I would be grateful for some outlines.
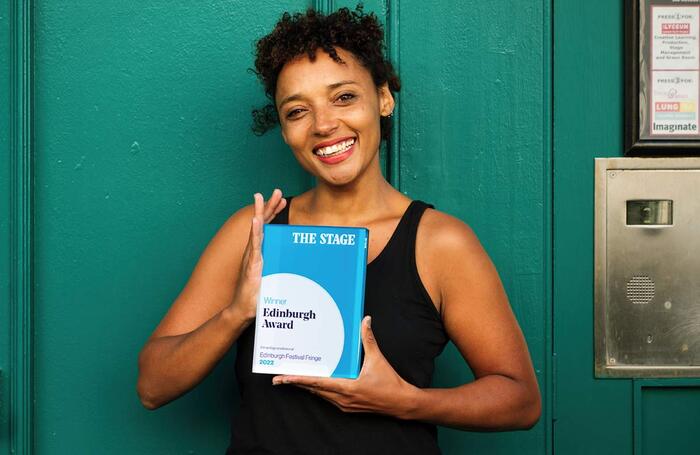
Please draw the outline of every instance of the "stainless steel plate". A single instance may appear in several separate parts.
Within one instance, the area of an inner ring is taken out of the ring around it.
[[[596,160],[595,255],[595,309],[596,377],[657,377],[700,376],[700,158],[614,158]]]

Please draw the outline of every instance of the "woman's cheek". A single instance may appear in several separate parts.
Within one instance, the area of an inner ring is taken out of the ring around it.
[[[307,138],[303,131],[304,131],[303,126],[298,123],[300,121],[291,122],[287,121],[281,125],[284,140],[291,149],[296,152],[299,149],[303,148],[307,140]]]

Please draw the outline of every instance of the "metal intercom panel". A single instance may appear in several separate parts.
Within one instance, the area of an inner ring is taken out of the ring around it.
[[[595,369],[597,377],[679,377],[700,376],[700,158],[609,158],[596,160],[595,229]]]

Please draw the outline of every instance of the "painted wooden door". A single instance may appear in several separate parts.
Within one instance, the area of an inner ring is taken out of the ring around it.
[[[498,269],[513,308],[526,337],[541,387],[544,410],[539,424],[528,432],[474,433],[441,429],[440,444],[446,454],[544,454],[548,449],[548,401],[547,396],[549,304],[549,185],[550,165],[549,132],[548,9],[546,2],[518,1],[492,2],[426,2],[400,1],[398,52],[400,69],[404,85],[400,100],[399,188],[410,195],[434,203],[438,209],[451,213],[468,223],[476,233]],[[471,374],[455,348],[451,344],[437,363],[436,386],[453,386],[467,380]]]
[[[554,452],[564,454],[662,454],[666,455],[698,453],[697,444],[700,427],[700,379],[668,380],[594,379],[593,281],[594,275],[593,239],[594,157],[619,157],[623,155],[623,2],[604,0],[577,2],[555,0],[554,5],[554,246],[554,346],[556,357],[556,382],[552,391],[555,396],[554,413]]]
[[[36,0],[2,2],[0,27],[7,40],[0,40],[4,87],[0,91],[3,124],[11,125],[0,138],[10,166],[0,168],[4,190],[0,234],[8,249],[2,253],[0,320],[0,453],[34,453],[222,453],[228,441],[228,415],[236,404],[231,351],[197,389],[154,413],[143,410],[135,394],[136,358],[140,347],[179,292],[208,240],[231,213],[250,200],[252,193],[281,186],[288,195],[303,192],[311,180],[297,167],[276,130],[259,139],[250,132],[250,109],[264,103],[262,92],[252,73],[252,41],[270,29],[283,10],[301,10],[313,4],[326,11],[355,2],[217,1],[202,4],[174,1],[79,3]],[[497,266],[529,344],[546,406],[540,423],[530,431],[487,434],[440,429],[440,442],[445,453],[544,453],[549,451],[550,235],[550,9],[548,1],[458,2],[425,2],[408,0],[366,2],[387,24],[389,51],[403,79],[394,137],[383,153],[388,178],[402,191],[463,219],[474,229]],[[471,380],[470,371],[454,348],[450,345],[438,361],[435,386],[451,386]]]

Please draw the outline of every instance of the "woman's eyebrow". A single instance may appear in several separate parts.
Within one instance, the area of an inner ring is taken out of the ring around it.
[[[279,104],[279,108],[280,108],[285,104],[292,101],[296,101],[304,98],[301,94],[294,94],[283,99]]]
[[[333,90],[345,85],[353,84],[358,85],[358,83],[352,80],[341,80],[343,81],[336,82],[328,85],[327,87],[329,90]],[[303,95],[298,93],[284,98],[279,104],[280,109],[284,104],[289,102],[294,101],[300,100],[304,98]]]
[[[341,86],[351,84],[357,84],[357,82],[350,80],[345,80],[341,81],[328,85],[329,90],[333,90]]]

